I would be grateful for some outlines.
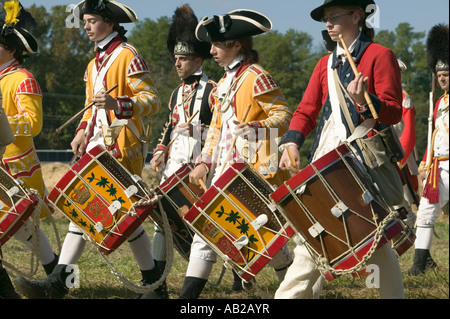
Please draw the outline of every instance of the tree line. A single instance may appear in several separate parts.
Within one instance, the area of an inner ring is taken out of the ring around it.
[[[85,94],[84,72],[90,60],[95,56],[93,43],[88,39],[82,24],[78,28],[68,27],[67,20],[70,14],[67,6],[53,6],[49,12],[42,6],[33,5],[28,9],[36,19],[38,25],[31,31],[39,42],[39,52],[25,60],[24,67],[34,74],[43,92],[44,127],[42,133],[35,139],[36,149],[68,150],[77,124],[77,120],[59,133],[54,131],[84,106]],[[274,31],[255,37],[254,41],[255,49],[259,52],[261,65],[271,73],[279,83],[285,96],[292,109],[296,109],[308,84],[309,79],[318,60],[326,54],[325,46],[319,49],[313,47],[313,36],[301,31],[291,29],[283,33]],[[425,43],[426,39],[426,32],[414,32],[414,28],[408,23],[400,23],[394,31],[383,30],[378,32],[375,41],[392,49],[398,58],[406,64],[408,69],[402,73],[402,81],[405,89],[411,97],[417,111],[416,124],[417,147],[421,159],[426,147],[428,104],[428,98],[431,87],[431,74],[427,68]],[[180,82],[166,46],[167,36],[171,21],[169,17],[161,17],[154,21],[147,18],[137,22],[132,30],[127,34],[129,43],[135,46],[148,63],[152,77],[159,92],[163,105],[161,112],[152,117],[152,139],[149,151],[155,147],[168,112],[167,107],[171,93]],[[207,60],[203,66],[208,75],[217,81],[223,76],[223,69],[213,61]],[[311,134],[302,150],[304,158],[309,154],[313,134]]]

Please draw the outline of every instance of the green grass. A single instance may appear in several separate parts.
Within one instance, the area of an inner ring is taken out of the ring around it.
[[[67,297],[71,299],[132,299],[136,297],[136,293],[125,288],[113,275],[93,244],[88,243],[79,263],[80,273],[80,288],[72,289]],[[438,222],[436,226],[436,232],[439,238],[435,237],[431,253],[439,267],[418,277],[403,276],[405,291],[407,299],[449,299],[449,223]],[[221,283],[218,287],[206,286],[200,298],[209,299],[254,299],[264,297],[272,298],[279,285],[272,267],[265,267],[256,277],[259,290],[253,289],[237,293],[231,291],[233,280],[231,271],[227,270]],[[378,295],[376,290],[365,288],[365,279],[355,279],[347,274],[329,283],[325,283],[320,298],[329,299],[377,299]],[[140,281],[140,272],[127,243],[125,243],[109,256],[108,259],[118,271],[138,285]],[[12,239],[2,249],[5,260],[27,273],[30,268],[30,262],[31,252],[20,243]],[[179,254],[175,252],[173,267],[168,277],[167,282],[170,298],[177,298],[184,280],[187,263]],[[41,222],[41,227],[49,238],[56,252],[58,251],[56,238],[51,224],[47,218]],[[414,253],[412,248],[399,259],[402,271],[406,271],[411,267]],[[61,240],[62,241],[67,231],[68,223],[67,219],[57,215],[55,219]],[[210,281],[215,282],[219,276],[223,265],[219,260],[213,270]],[[154,230],[151,221],[146,221],[144,225],[152,239]],[[39,267],[35,277],[40,278],[45,276],[43,268]],[[289,245],[293,248],[292,240]]]

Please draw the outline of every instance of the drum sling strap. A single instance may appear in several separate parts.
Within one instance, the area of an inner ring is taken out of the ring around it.
[[[396,165],[391,161],[396,158],[397,161],[404,157],[404,152],[396,134],[393,130],[392,126],[380,132],[377,132],[376,136],[368,139],[363,139],[369,132],[373,130],[376,123],[375,118],[367,119],[356,128],[351,118],[344,95],[347,97],[347,100],[352,101],[338,76],[336,68],[332,75],[335,84],[333,87],[329,87],[329,91],[336,91],[340,107],[343,113],[348,126],[352,135],[345,140],[346,143],[356,142],[361,151],[370,176],[371,176],[375,184],[379,185],[378,188],[383,198],[388,206],[392,206],[399,205],[403,199],[403,183],[400,177],[400,173],[397,169]],[[332,69],[328,68],[329,77]],[[403,156],[400,154],[403,150]]]

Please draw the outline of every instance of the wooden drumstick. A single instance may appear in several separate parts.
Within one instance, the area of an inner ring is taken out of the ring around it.
[[[293,156],[289,148],[289,146],[286,147],[286,148],[291,164],[292,167],[296,169],[297,167],[297,165]]]
[[[230,159],[232,152],[235,146],[237,140],[237,136],[234,136],[231,146],[228,151],[226,158],[226,160],[222,168],[220,175],[222,175],[226,165]],[[251,104],[249,104],[242,118],[241,123],[243,123],[245,122],[251,107]]]
[[[87,106],[77,113],[71,118],[58,128],[56,130],[57,134],[58,133],[64,128],[72,122],[95,104],[95,102],[92,102]],[[111,92],[119,86],[116,83],[115,85],[105,92],[104,94],[107,94]]]
[[[355,76],[359,74],[359,72],[353,59],[343,38],[342,34],[340,34],[339,37],[342,46],[345,51],[348,60],[350,64],[355,75]],[[364,95],[366,101],[368,105],[374,119],[378,119],[378,115],[376,111],[372,101],[369,94],[365,83],[363,83]]]
[[[200,178],[198,181],[200,185],[205,192],[207,191],[207,188],[205,182]]]
[[[168,150],[169,150],[171,145],[175,142],[176,138],[178,138],[179,134],[177,132],[177,134],[169,143],[165,148],[163,152],[159,154],[157,159],[158,159],[162,156],[166,154],[167,154]],[[194,113],[186,123],[190,124],[194,118],[199,112],[199,110],[196,110],[198,111]],[[157,166],[156,171],[159,171],[159,169]]]

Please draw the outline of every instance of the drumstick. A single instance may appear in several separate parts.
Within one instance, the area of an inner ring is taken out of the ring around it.
[[[58,128],[56,130],[57,134],[58,133],[69,124],[75,120],[75,119],[81,115],[87,110],[95,104],[95,102],[92,102],[87,106],[77,113],[71,118]],[[107,94],[114,90],[118,86],[116,83],[115,85],[105,92],[105,94]]]
[[[228,151],[226,158],[226,160],[222,168],[222,169],[220,174],[221,176],[225,168],[226,164],[229,160],[231,156],[231,154],[233,150],[237,140],[237,136],[234,136],[230,149]],[[251,104],[249,104],[242,118],[241,123],[243,123],[245,122],[251,107]]]
[[[174,142],[179,135],[179,133],[177,133],[177,134],[169,143],[165,148],[163,152],[159,154],[157,159],[159,159],[159,158],[167,153],[170,147]],[[198,111],[194,113],[187,122],[188,124],[191,123],[194,118],[199,112],[199,110],[196,110]],[[159,169],[157,166],[156,171],[159,171]]]
[[[289,146],[286,147],[286,148],[291,164],[293,168],[297,168],[297,165],[293,157],[291,152],[290,151]]]
[[[350,64],[355,75],[355,76],[359,74],[359,72],[353,59],[343,38],[342,34],[340,34],[339,37],[342,46],[345,51],[348,60]],[[364,96],[367,103],[374,119],[378,119],[378,115],[374,107],[373,103],[367,90],[366,84],[364,82],[363,86],[364,92]]]
[[[200,178],[198,181],[200,185],[205,192],[207,191],[207,189],[206,185],[202,179]]]

